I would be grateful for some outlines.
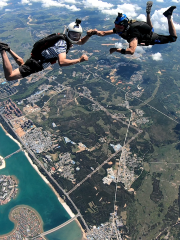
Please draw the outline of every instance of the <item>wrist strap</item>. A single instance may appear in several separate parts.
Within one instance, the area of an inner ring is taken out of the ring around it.
[[[126,50],[127,49],[122,48],[124,49],[121,49],[120,53],[121,51],[121,54],[125,54]]]

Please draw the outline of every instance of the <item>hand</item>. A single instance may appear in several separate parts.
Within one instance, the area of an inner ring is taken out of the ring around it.
[[[88,61],[88,56],[84,54],[80,57],[80,62]]]
[[[97,31],[97,29],[92,29],[94,30],[91,29],[87,31],[87,35],[89,36],[96,35]]]
[[[98,31],[97,29],[96,35],[100,36],[104,36],[103,35],[102,31]]]
[[[117,48],[111,48],[110,50],[110,54],[114,53],[115,51],[116,53]]]

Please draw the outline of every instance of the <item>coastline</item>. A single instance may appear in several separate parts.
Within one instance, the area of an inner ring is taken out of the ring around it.
[[[27,152],[24,149],[23,151],[29,162],[39,175],[45,182],[47,184],[48,184],[53,191],[56,195],[58,199],[58,200],[64,208],[71,218],[73,218],[75,215],[70,208],[65,202],[59,195],[52,185],[50,183],[43,175],[39,170],[37,166],[34,164],[33,163]],[[0,126],[8,137],[10,137],[13,141],[17,143],[20,148],[22,149],[22,146],[19,141],[18,141],[11,136],[6,130],[0,122]],[[86,240],[87,239],[86,236],[85,232],[80,223],[77,219],[75,220],[79,227],[80,227],[82,234],[83,235],[82,240]]]
[[[10,138],[15,142],[16,142],[19,147],[22,148],[22,146],[19,141],[18,141],[11,136],[5,129],[1,123],[0,122],[0,126],[9,138]]]
[[[24,151],[25,155],[32,166],[37,172],[40,176],[45,182],[47,184],[48,184],[56,195],[59,201],[68,213],[69,214],[71,218],[75,216],[74,214],[69,207],[59,195],[50,183],[43,175],[39,170],[37,166],[34,164],[33,163],[31,159],[26,151]]]
[[[37,166],[34,164],[33,163],[27,152],[24,149],[23,151],[29,162],[36,171],[45,182],[47,184],[48,184],[56,195],[59,201],[65,209],[71,218],[75,216],[75,215],[71,210],[70,208],[59,195],[50,183],[42,174],[39,170]],[[8,137],[9,137],[18,144],[19,147],[22,148],[22,146],[19,141],[18,141],[11,136],[5,129],[1,123],[0,122],[0,127],[1,127]]]
[[[1,155],[0,157],[1,162],[2,160],[2,165],[0,166],[0,170],[6,167],[6,163],[3,157]]]
[[[9,215],[10,222],[11,220],[14,224],[14,229],[10,232],[6,234],[0,235],[0,239],[3,239],[11,236],[17,229],[18,223],[12,216],[12,212],[13,210],[18,208],[25,207],[32,210],[37,216],[40,222],[41,233],[44,232],[43,225],[44,224],[42,219],[38,212],[33,208],[29,206],[25,205],[18,205],[14,207],[13,207],[10,212]]]
[[[76,223],[77,223],[81,230],[83,235],[81,240],[87,240],[86,235],[86,234],[80,223],[77,219],[75,219]]]

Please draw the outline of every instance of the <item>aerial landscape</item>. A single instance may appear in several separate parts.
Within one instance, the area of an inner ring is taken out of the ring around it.
[[[93,35],[84,46],[74,45],[67,54],[68,59],[77,59],[84,53],[89,57],[89,61],[61,68],[57,63],[39,72],[19,80],[7,81],[4,76],[2,59],[0,58],[0,223],[0,240],[24,239],[71,240],[109,240],[113,239],[124,240],[180,239],[180,92],[179,64],[180,58],[179,38],[173,43],[144,47],[138,46],[134,55],[124,55],[117,53],[109,54],[109,49],[113,47],[128,48],[127,42],[116,34],[103,37]],[[40,39],[54,32],[63,33],[66,26],[77,18],[82,19],[83,37],[89,29],[112,30],[117,13],[121,11],[127,14],[129,18],[145,21],[145,1],[90,0],[19,0],[3,0],[0,4],[0,41],[8,43],[12,49],[25,60],[29,58],[33,44]],[[161,15],[169,5],[177,5],[173,18],[178,36],[180,32],[180,1],[154,1],[151,15],[155,31],[161,34],[168,34],[167,20]],[[13,58],[9,55],[14,70],[18,67]]]

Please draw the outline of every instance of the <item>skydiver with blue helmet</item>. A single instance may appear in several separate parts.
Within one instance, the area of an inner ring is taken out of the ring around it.
[[[37,42],[38,46],[35,43],[31,53],[31,57],[25,62],[22,58],[12,51],[8,44],[0,42],[0,52],[2,57],[4,73],[6,80],[10,81],[19,79],[24,78],[32,74],[43,70],[52,64],[58,61],[60,67],[67,66],[79,63],[88,60],[88,56],[84,54],[79,58],[75,59],[67,59],[66,57],[69,50],[74,44],[82,45],[86,43],[93,34],[95,32],[92,29],[88,30],[86,36],[81,38],[82,33],[81,20],[76,18],[76,21],[69,24],[66,30],[65,34],[59,33],[50,35],[43,39]],[[8,52],[14,59],[19,66],[19,67],[14,70],[13,69],[6,52]],[[36,49],[35,46],[36,45]]]
[[[153,4],[153,2],[152,1],[148,1],[146,5],[147,21],[148,22],[138,21],[131,21],[127,18],[126,14],[118,13],[118,15],[114,22],[116,27],[112,30],[106,31],[98,31],[98,29],[96,35],[101,36],[105,36],[113,34],[117,34],[124,39],[129,43],[129,47],[126,49],[122,48],[111,48],[110,50],[110,54],[115,53],[113,52],[118,52],[122,54],[129,54],[133,55],[138,45],[143,46],[145,46],[157,44],[162,44],[174,42],[177,40],[177,36],[175,28],[171,17],[174,9],[176,8],[176,6],[172,6],[166,10],[163,14],[167,19],[168,20],[169,32],[170,35],[166,36],[164,35],[160,35],[154,32],[153,26],[151,22],[150,16],[151,8]]]

